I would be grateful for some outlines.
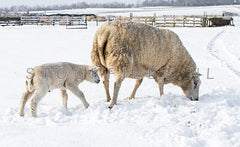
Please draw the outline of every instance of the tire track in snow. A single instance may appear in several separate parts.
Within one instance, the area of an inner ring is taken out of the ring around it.
[[[226,49],[226,45],[225,47],[224,42],[226,41],[222,40],[222,38],[226,32],[225,30],[221,30],[217,35],[213,37],[211,41],[208,43],[207,48],[211,55],[215,57],[222,62],[226,64],[226,66],[240,78],[240,61]]]

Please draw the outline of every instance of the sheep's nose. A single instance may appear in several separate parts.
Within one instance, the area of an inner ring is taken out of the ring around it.
[[[192,98],[191,101],[198,101],[198,98],[194,98],[196,99]]]

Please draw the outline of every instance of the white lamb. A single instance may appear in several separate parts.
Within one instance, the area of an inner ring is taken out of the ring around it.
[[[63,102],[63,106],[67,109],[67,102],[68,96],[66,90],[69,90],[79,98],[82,102],[85,108],[88,108],[89,105],[85,98],[85,97],[83,93],[78,87],[79,84],[85,80],[86,80],[93,83],[99,83],[100,79],[97,73],[97,70],[92,68],[91,66],[84,65],[80,65],[64,62],[60,62],[58,63],[51,63],[38,66],[34,68],[32,72],[28,71],[29,74],[28,74],[26,82],[26,89],[21,99],[20,108],[20,113],[19,111],[20,116],[24,116],[24,108],[26,103],[31,97],[33,95],[31,102],[31,116],[36,117],[37,107],[37,105],[41,99],[45,96],[48,91],[55,89],[60,89],[60,90],[62,97]]]

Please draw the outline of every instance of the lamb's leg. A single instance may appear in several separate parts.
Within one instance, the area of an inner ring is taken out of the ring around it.
[[[31,101],[31,115],[32,117],[36,117],[37,109],[37,105],[42,99],[46,94],[47,92],[47,90],[40,90],[36,92],[33,97]]]
[[[139,87],[141,84],[143,79],[137,79],[135,85],[135,86],[131,94],[128,98],[129,100],[135,97],[136,92]]]
[[[60,90],[62,98],[63,106],[64,107],[67,109],[67,105],[68,95],[66,91],[67,90]]]
[[[103,79],[103,83],[105,91],[106,96],[106,100],[108,103],[111,99],[109,91],[109,72],[108,70],[106,74],[104,74]]]
[[[162,83],[159,83],[159,88],[160,94],[159,101],[164,93],[163,89],[164,85],[164,82],[160,82]]]
[[[68,85],[68,87],[67,88],[75,95],[80,99],[83,104],[85,108],[88,108],[89,105],[85,98],[84,94],[83,93],[77,86],[73,85]]]
[[[27,90],[23,93],[20,104],[20,109],[19,114],[20,116],[24,116],[24,109],[25,105],[27,102],[31,97],[34,92],[35,91],[31,92]]]
[[[112,98],[110,105],[109,106],[110,110],[114,105],[115,104],[117,104],[117,99],[118,95],[121,85],[121,84],[123,80],[124,79],[118,78],[117,79],[114,84],[114,88],[113,99]]]
[[[154,80],[158,83],[159,87],[160,95],[159,99],[160,101],[161,97],[164,93],[163,89],[164,85],[164,77],[158,77]]]

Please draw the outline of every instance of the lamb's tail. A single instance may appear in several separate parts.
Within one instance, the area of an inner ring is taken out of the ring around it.
[[[33,84],[34,73],[30,73],[25,77],[27,77],[26,84],[25,88],[26,86],[26,90],[27,90],[31,92],[35,91],[34,90],[34,86],[33,88],[34,82]]]

